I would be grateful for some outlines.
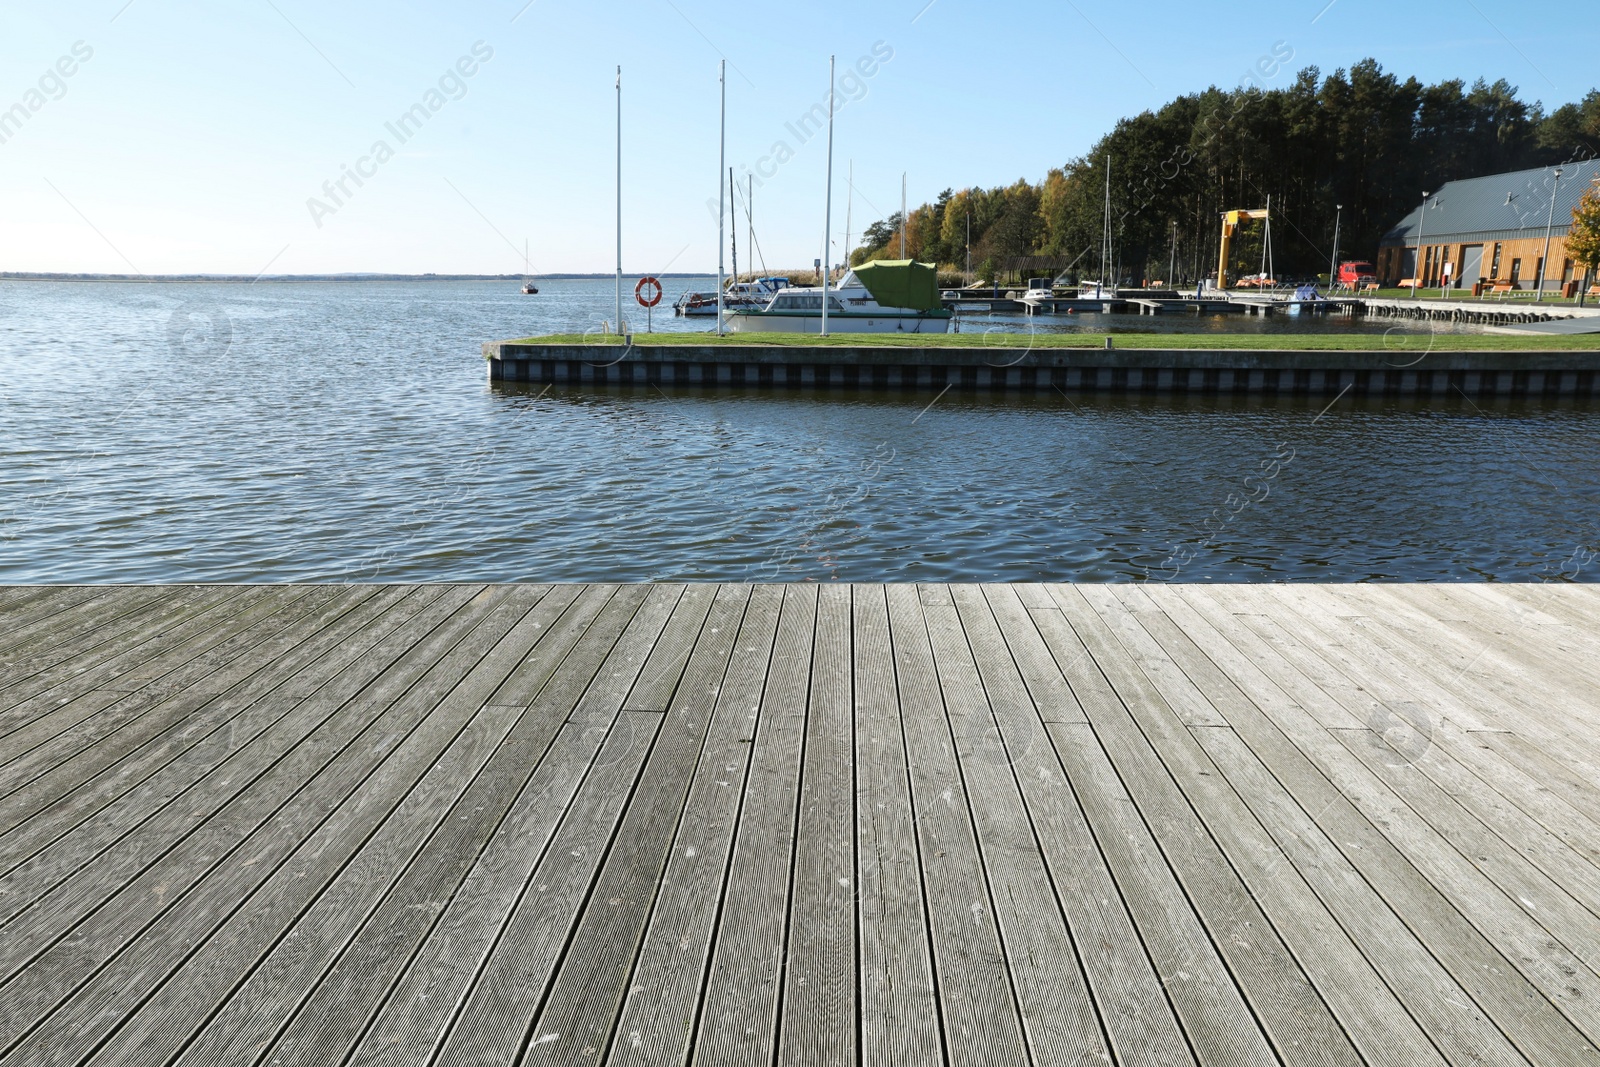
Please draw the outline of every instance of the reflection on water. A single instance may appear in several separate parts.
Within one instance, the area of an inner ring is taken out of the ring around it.
[[[1600,415],[1579,406],[1462,398],[1414,402],[1260,398],[1008,396],[855,392],[579,390],[487,384],[479,341],[576,327],[609,311],[611,283],[549,282],[532,298],[503,283],[220,285],[11,284],[0,287],[0,581],[513,580],[959,580],[1592,578],[1600,484]]]

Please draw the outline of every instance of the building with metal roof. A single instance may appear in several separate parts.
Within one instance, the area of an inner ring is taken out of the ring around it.
[[[1448,182],[1393,227],[1381,238],[1376,269],[1381,283],[1405,285],[1415,278],[1423,287],[1481,285],[1504,290],[1532,290],[1542,277],[1547,292],[1583,281],[1580,268],[1566,255],[1565,241],[1578,198],[1600,182],[1600,159]],[[1549,238],[1550,271],[1543,269],[1547,231]]]

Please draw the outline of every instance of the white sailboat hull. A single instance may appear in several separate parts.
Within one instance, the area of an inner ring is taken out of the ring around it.
[[[888,309],[870,312],[829,312],[827,331],[831,334],[864,333],[894,333],[943,334],[948,332],[950,319],[949,312],[918,313],[914,312],[897,313]],[[772,311],[768,310],[735,310],[726,316],[724,324],[727,331],[733,333],[785,333],[820,334],[822,326],[821,310]]]

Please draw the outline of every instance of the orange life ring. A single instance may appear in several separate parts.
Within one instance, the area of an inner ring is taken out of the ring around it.
[[[647,276],[640,279],[636,285],[635,294],[638,303],[647,308],[652,308],[660,303],[662,296],[662,286],[656,278],[651,276]],[[645,295],[647,290],[651,293],[648,297]]]

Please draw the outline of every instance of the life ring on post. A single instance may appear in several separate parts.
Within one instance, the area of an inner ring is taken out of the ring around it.
[[[635,294],[637,302],[648,309],[657,306],[662,298],[663,289],[660,283],[655,277],[647,276],[641,278],[636,285]]]

